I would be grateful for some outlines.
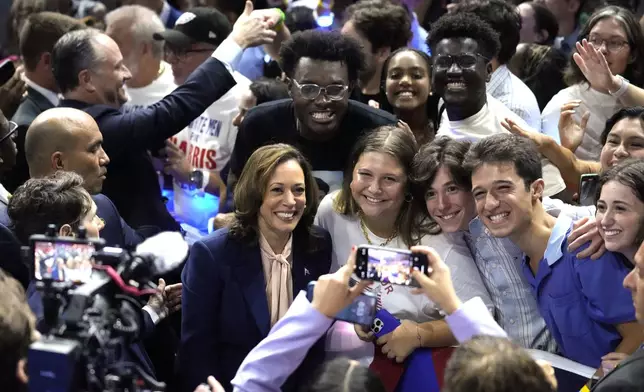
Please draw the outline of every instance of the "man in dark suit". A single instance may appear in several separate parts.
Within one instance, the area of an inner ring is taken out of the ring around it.
[[[163,230],[180,230],[179,226],[166,209],[162,198],[157,174],[152,164],[148,151],[157,151],[164,146],[166,139],[178,133],[215,101],[225,94],[235,83],[227,64],[234,63],[245,47],[270,42],[276,34],[262,18],[251,15],[253,4],[249,2],[246,11],[237,21],[230,36],[215,50],[212,57],[202,64],[183,85],[159,102],[137,111],[122,113],[119,109],[128,100],[123,85],[130,77],[130,72],[123,64],[122,56],[117,45],[109,36],[94,30],[81,30],[68,33],[57,42],[53,51],[53,68],[56,81],[65,98],[59,106],[81,109],[91,115],[96,121],[103,136],[105,149],[112,161],[109,167],[110,176],[105,182],[103,191],[114,203],[128,224],[136,228],[148,225],[156,226]],[[204,180],[194,177],[195,186],[200,187],[199,180]]]
[[[644,391],[644,348],[640,347],[637,351],[627,358],[622,361],[593,387],[592,392],[620,392],[624,391],[633,392],[637,392]],[[640,324],[644,324],[644,276],[641,272],[644,268],[644,241],[641,245],[634,258],[635,267],[624,280],[624,286],[631,291],[637,319]]]
[[[160,229],[150,226],[140,227],[135,232],[121,217],[117,209],[108,197],[99,193],[107,174],[107,166],[110,161],[102,146],[103,137],[94,119],[88,113],[72,108],[54,108],[41,113],[32,123],[28,130],[25,144],[27,160],[31,177],[44,177],[59,170],[72,171],[83,177],[85,189],[90,193],[97,207],[97,216],[103,220],[104,225],[100,232],[100,236],[108,245],[131,249],[140,243],[143,239],[157,233]],[[156,339],[157,344],[148,344],[148,351],[159,374],[164,375],[171,374],[174,363],[174,352],[172,348],[177,339],[168,322],[156,329],[147,318],[145,330],[152,339]],[[140,351],[137,355],[142,361],[148,357],[140,347],[133,346]],[[169,273],[165,278],[171,283],[179,280]],[[34,299],[30,298],[30,304],[39,304],[38,298]],[[32,306],[35,313],[39,314],[36,307]],[[163,341],[163,346],[157,343]],[[173,274],[178,275],[178,270]]]
[[[107,166],[110,161],[102,146],[103,138],[94,119],[84,111],[68,108],[53,108],[42,113],[31,123],[25,142],[25,153],[31,177],[43,177],[60,170],[75,172],[83,177],[85,189],[92,195],[97,207],[97,214],[105,223],[100,236],[105,240],[107,245],[125,248],[133,248],[142,241],[143,236],[135,231],[124,222],[114,204],[104,195],[99,194],[107,174]],[[152,234],[159,231],[149,227],[146,233]]]
[[[10,193],[29,178],[29,174],[24,152],[24,142],[27,129],[33,120],[42,112],[58,105],[58,91],[51,68],[51,53],[57,40],[69,31],[85,28],[83,24],[71,17],[53,12],[44,12],[31,15],[23,27],[20,36],[20,51],[24,63],[27,94],[18,108],[12,119],[18,126],[16,141],[18,152],[15,166],[11,172],[7,173],[4,183]]]

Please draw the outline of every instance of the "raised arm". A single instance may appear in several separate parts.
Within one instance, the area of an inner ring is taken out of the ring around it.
[[[613,95],[626,107],[635,106],[644,106],[644,90],[628,82],[621,77],[612,73],[603,53],[585,39],[583,41],[576,44],[578,52],[573,55],[573,59],[576,63],[592,87],[599,91]]]
[[[346,264],[334,274],[324,275],[319,278],[314,290],[313,302],[309,303],[305,292],[301,292],[295,300],[285,315],[273,328],[268,336],[248,354],[231,383],[235,392],[279,392],[283,383],[300,364],[313,344],[326,332],[332,322],[332,317],[351,303],[367,286],[367,282],[364,281],[349,289],[349,280],[355,268],[355,250],[353,250]]]
[[[101,130],[105,136],[104,144],[111,156],[134,149],[157,149],[163,146],[164,140],[178,133],[236,84],[231,74],[232,68],[245,48],[272,42],[276,33],[269,28],[267,23],[257,16],[252,16],[252,2],[247,2],[246,9],[236,22],[230,35],[217,47],[212,56],[197,68],[190,76],[186,82],[160,101],[143,109],[125,114],[116,111],[112,111],[98,119]]]
[[[511,133],[531,139],[536,145],[540,153],[544,156],[558,168],[567,187],[571,192],[578,192],[579,179],[582,174],[597,173],[601,170],[601,166],[599,162],[578,160],[572,152],[559,144],[551,137],[547,135],[539,133],[526,131],[510,119],[505,119],[507,120],[501,124]]]

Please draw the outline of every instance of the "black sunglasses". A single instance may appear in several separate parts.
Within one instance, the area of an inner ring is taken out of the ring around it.
[[[0,144],[4,142],[4,141],[12,136],[17,130],[18,126],[15,122],[11,121],[8,121],[9,125],[9,130],[8,134],[7,134],[1,138],[0,139]]]

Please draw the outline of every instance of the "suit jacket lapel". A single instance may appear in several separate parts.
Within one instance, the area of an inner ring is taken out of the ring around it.
[[[257,245],[242,245],[243,249],[240,253],[235,270],[236,280],[241,288],[243,296],[253,316],[262,337],[267,336],[270,329],[270,316],[268,308],[268,300],[266,294],[266,282],[262,263],[260,250]]]
[[[291,273],[293,281],[293,296],[296,297],[300,291],[307,289],[307,286],[310,281],[317,280],[320,275],[328,272],[328,271],[320,273],[317,261],[316,254],[309,251],[307,242],[305,238],[298,237],[297,238],[295,232],[292,245],[293,252]]]

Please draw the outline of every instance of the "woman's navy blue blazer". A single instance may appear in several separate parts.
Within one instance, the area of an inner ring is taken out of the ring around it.
[[[181,379],[182,391],[191,392],[210,375],[219,380],[227,391],[233,390],[230,383],[247,354],[268,335],[270,328],[270,317],[266,292],[266,284],[260,250],[257,240],[252,245],[232,237],[227,229],[222,229],[193,245],[187,262],[182,273],[182,329],[178,359],[179,375]],[[292,246],[292,276],[294,297],[310,283],[330,271],[332,245],[329,232],[314,225],[311,232],[315,234],[311,239],[300,233],[294,232]],[[307,357],[300,367],[283,386],[282,391],[294,391],[302,384],[310,381],[315,370],[324,360],[324,343],[322,338],[310,351]]]

